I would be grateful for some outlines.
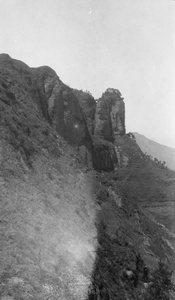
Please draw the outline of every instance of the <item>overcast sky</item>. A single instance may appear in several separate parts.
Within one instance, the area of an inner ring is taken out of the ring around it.
[[[0,53],[7,53],[12,57],[23,61],[30,66],[48,65],[54,69],[62,81],[72,87],[90,91],[96,99],[109,87],[116,88],[120,90],[125,100],[126,108],[126,130],[139,132],[159,142],[175,148],[175,86],[174,82],[175,76],[175,1],[171,0],[0,0]]]

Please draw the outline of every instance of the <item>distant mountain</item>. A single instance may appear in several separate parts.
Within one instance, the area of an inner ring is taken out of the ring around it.
[[[143,135],[140,134],[136,132],[134,132],[135,138],[136,136],[136,141],[139,146],[144,153],[146,152],[149,155],[153,156],[154,159],[156,157],[158,160],[165,161],[169,169],[175,170],[175,149],[164,145],[162,145],[154,141],[149,139]]]

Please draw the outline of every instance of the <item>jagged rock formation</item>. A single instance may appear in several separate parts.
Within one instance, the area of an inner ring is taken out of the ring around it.
[[[60,135],[71,144],[80,147],[80,152],[83,158],[89,165],[92,155],[92,160],[96,169],[108,171],[113,170],[117,165],[117,156],[119,157],[115,147],[110,143],[115,141],[115,136],[119,135],[122,136],[125,132],[125,123],[124,119],[125,115],[123,98],[118,90],[112,89],[107,90],[98,101],[97,106],[94,99],[89,93],[71,89],[62,82],[57,75],[54,70],[46,66],[37,68],[30,68],[22,62],[12,59],[7,55],[3,54],[0,58],[1,68],[2,75],[11,78],[12,84],[5,82],[1,93],[11,93],[10,98],[4,96],[2,101],[9,101],[15,105],[21,105],[20,101],[25,104],[29,106],[33,105],[33,110],[37,104],[38,109],[38,113],[44,117],[52,127]],[[93,146],[92,138],[93,134],[95,137]],[[11,123],[10,121],[6,120],[7,123]],[[104,140],[104,146],[103,144],[102,140]],[[103,157],[103,164],[101,159]],[[98,146],[98,141],[100,141]]]
[[[175,173],[162,166],[158,165],[144,155],[134,140],[125,134],[124,115],[124,103],[118,90],[110,89],[97,105],[96,116],[95,111],[96,104],[91,96],[81,91],[76,91],[64,85],[54,71],[48,67],[30,68],[23,63],[12,59],[7,55],[0,55],[0,202],[1,206],[0,213],[1,220],[0,237],[1,242],[0,253],[0,300],[31,299],[43,299],[79,300],[87,299],[87,293],[90,285],[89,299],[110,300],[144,299],[146,284],[152,281],[146,270],[156,269],[158,259],[165,260],[171,269],[175,270],[175,232],[174,213]],[[100,117],[105,118],[103,107],[107,107],[108,114],[105,122],[101,122],[97,112],[103,112]],[[93,165],[97,171],[86,164],[87,154],[92,156]]]
[[[25,99],[29,97],[28,101],[32,103],[36,103],[40,112],[60,135],[70,143],[78,146],[85,145],[90,152],[92,149],[92,143],[90,135],[88,131],[85,119],[77,98],[71,89],[63,83],[52,69],[48,67],[30,68],[22,62],[16,60],[12,60],[8,55],[0,55],[1,71],[4,66],[5,68],[6,76],[10,77],[13,83],[13,92],[11,92],[12,86],[10,86],[11,98],[18,100],[18,96],[16,93],[20,87],[20,93],[25,93]],[[8,87],[3,86],[6,90]]]
[[[93,159],[95,168],[99,170],[109,171],[114,170],[117,166],[121,166],[121,162],[122,160],[120,156],[120,152],[118,150],[116,145],[114,145],[115,139],[119,136],[123,136],[125,133],[125,107],[123,99],[119,90],[110,88],[105,91],[102,96],[97,102],[95,117],[95,125],[94,134],[96,138],[95,145],[93,151]]]
[[[104,139],[109,141],[112,142],[115,140],[115,136],[118,135],[123,136],[125,133],[125,106],[120,91],[115,89],[110,88],[106,90],[106,91],[98,101],[97,104],[96,114],[95,119],[95,135],[99,136]]]
[[[94,134],[95,120],[96,102],[92,95],[88,92],[86,92],[74,89],[73,91],[77,97],[79,101],[79,103],[83,111],[86,121],[89,132],[92,136]]]
[[[79,146],[85,144],[90,151],[92,142],[89,134],[83,113],[77,98],[71,89],[62,83],[54,71],[47,67],[41,67],[43,68],[34,69],[33,71],[36,82],[37,89],[39,90],[40,100],[40,104],[45,98],[45,105],[44,105],[47,109],[45,114],[55,130],[70,143]]]

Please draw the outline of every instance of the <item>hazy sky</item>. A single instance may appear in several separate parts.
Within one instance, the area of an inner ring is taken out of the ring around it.
[[[54,69],[62,81],[72,87],[90,91],[97,99],[109,87],[118,88],[125,99],[126,109],[126,130],[139,132],[161,143],[175,147],[175,86],[174,82],[175,76],[175,1],[171,0],[0,0],[0,53],[8,53],[11,57],[22,60],[30,66],[48,65]]]

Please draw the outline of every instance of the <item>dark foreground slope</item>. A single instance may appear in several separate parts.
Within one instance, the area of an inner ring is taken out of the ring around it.
[[[109,89],[99,101],[97,109],[93,97],[71,89],[62,83],[53,70],[47,67],[31,69],[21,62],[14,60],[3,54],[0,58],[0,196],[1,203],[0,252],[0,300],[31,299],[89,299],[93,300],[114,299],[143,299],[147,289],[146,284],[153,280],[147,275],[157,268],[159,259],[165,262],[172,271],[175,267],[174,180],[175,176],[174,172],[156,164],[143,154],[135,142],[125,134],[123,101],[118,90]],[[113,100],[105,106],[100,102],[109,98],[109,92]],[[107,120],[99,116],[104,113],[104,107],[109,112]],[[93,103],[91,108],[86,101]],[[99,135],[94,136],[95,128]],[[108,140],[104,140],[107,132]],[[114,118],[110,123],[110,116]]]

